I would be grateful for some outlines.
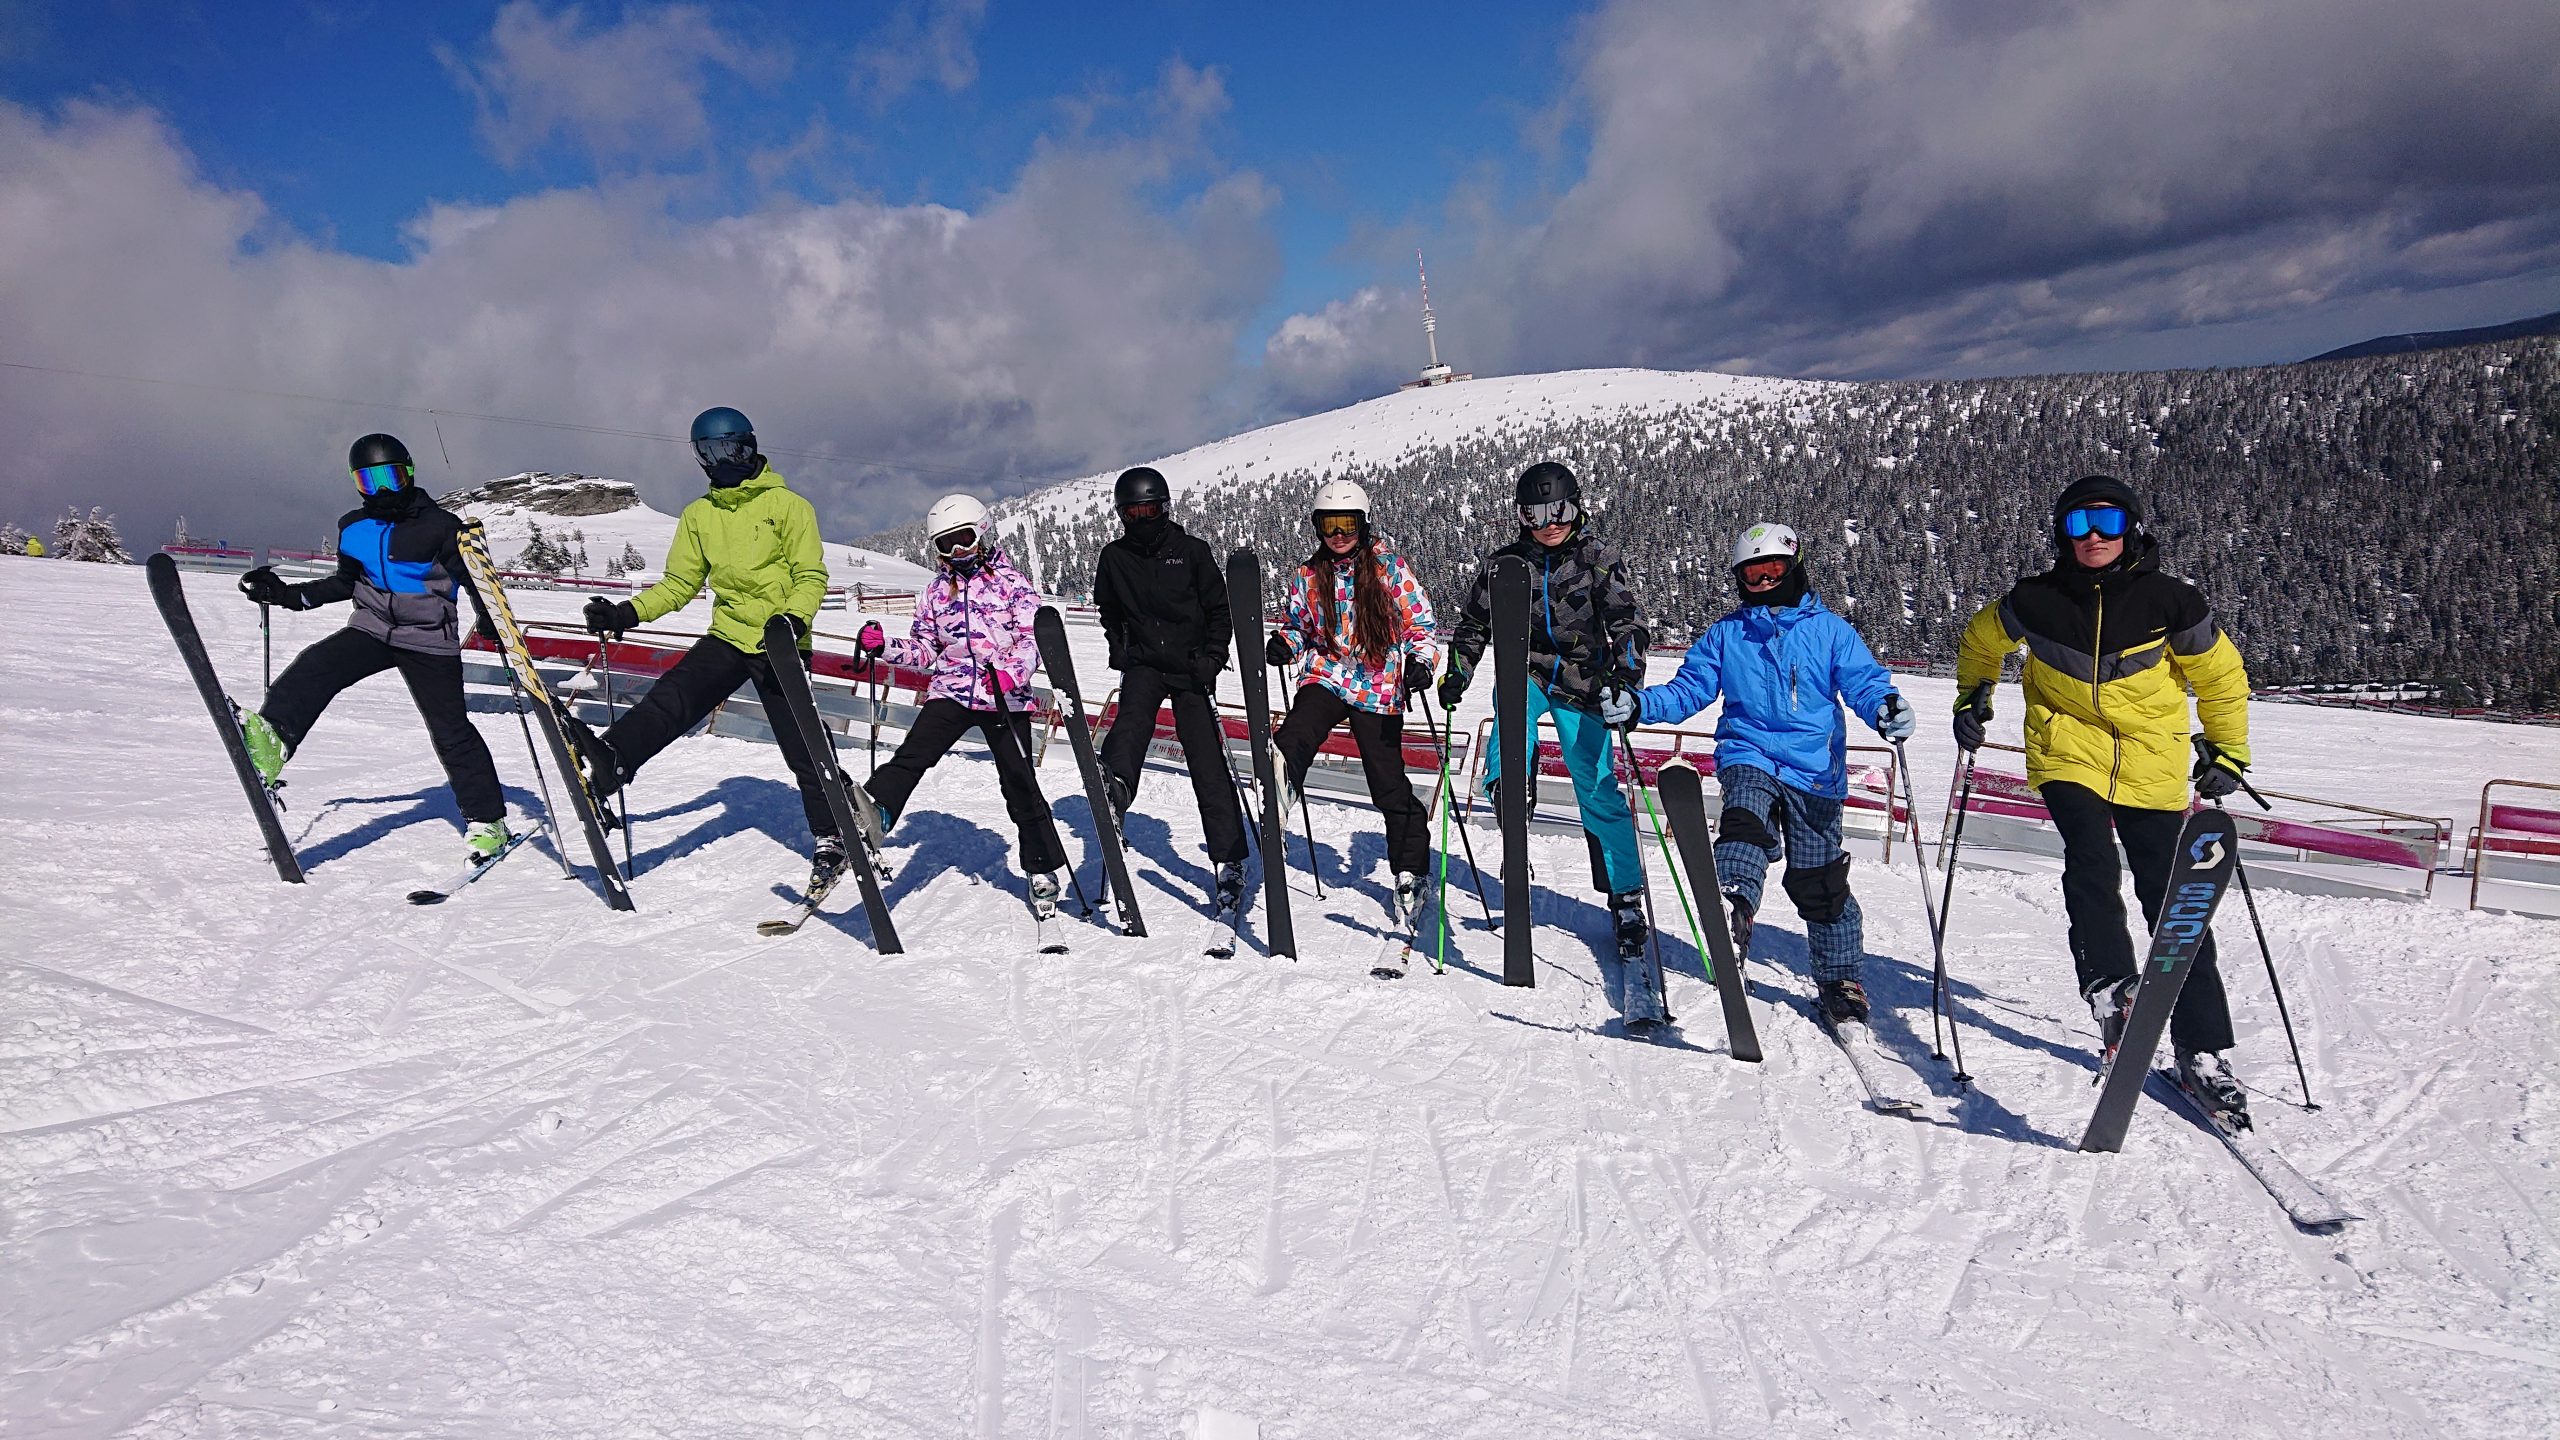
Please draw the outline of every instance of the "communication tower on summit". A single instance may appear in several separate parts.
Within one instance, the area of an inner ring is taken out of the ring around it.
[[[1407,390],[1440,385],[1473,378],[1472,372],[1456,372],[1438,357],[1436,343],[1436,321],[1429,302],[1427,272],[1424,266],[1422,251],[1417,247],[1417,271],[1420,279],[1423,321],[1429,360],[1417,379],[1403,383],[1399,389]]]

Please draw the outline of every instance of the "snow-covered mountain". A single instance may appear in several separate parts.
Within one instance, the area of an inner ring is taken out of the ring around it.
[[[584,548],[594,574],[629,548],[640,555],[643,574],[654,574],[663,566],[678,520],[643,503],[630,482],[571,473],[524,472],[440,497],[440,502],[458,514],[481,521],[488,533],[493,554],[502,566],[513,565],[539,527],[545,539]],[[879,552],[829,541],[823,547],[832,585],[889,588],[917,588],[929,577],[920,565]]]

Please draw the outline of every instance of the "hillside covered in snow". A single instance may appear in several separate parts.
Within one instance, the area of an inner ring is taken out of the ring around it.
[[[619,573],[627,556],[638,556],[637,574],[649,580],[663,567],[678,519],[645,505],[630,482],[584,475],[526,472],[439,497],[440,502],[458,514],[481,521],[488,533],[493,555],[502,567],[541,568],[522,563],[525,549],[535,542],[537,528],[545,541],[583,552],[589,562],[577,569],[588,575],[604,575],[609,564]],[[829,541],[823,547],[831,585],[873,588],[916,588],[927,576],[923,567],[888,554]]]
[[[1804,533],[1816,586],[1885,656],[1948,662],[1964,621],[2017,577],[2050,564],[2049,501],[2070,478],[2097,470],[2126,476],[2146,496],[2167,567],[2202,586],[2261,684],[2402,683],[2452,704],[2560,712],[2560,345],[2546,336],[2414,355],[2233,370],[2036,376],[1974,381],[1819,383],[1609,369],[1480,380],[1393,394],[1153,460],[1173,484],[1180,519],[1219,548],[1250,544],[1270,559],[1307,552],[1306,501],[1321,479],[1348,478],[1368,489],[1377,517],[1444,608],[1458,601],[1482,554],[1518,533],[1508,517],[1515,475],[1536,459],[1563,458],[1583,475],[1604,536],[1623,551],[1657,633],[1679,641],[1731,608],[1726,548],[1746,524],[1777,519]],[[1020,554],[1036,560],[1049,590],[1074,596],[1090,584],[1094,553],[1115,533],[1106,474],[1073,480],[998,507]],[[911,530],[868,542],[919,556],[921,537]]]

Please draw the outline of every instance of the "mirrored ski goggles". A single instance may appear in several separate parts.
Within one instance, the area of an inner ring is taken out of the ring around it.
[[[1143,520],[1157,518],[1164,513],[1164,506],[1161,502],[1146,501],[1123,506],[1121,512],[1127,518]]]
[[[1326,537],[1339,536],[1356,536],[1359,532],[1363,518],[1358,512],[1329,512],[1313,515],[1313,521],[1318,534]]]
[[[366,496],[394,493],[404,488],[412,467],[391,463],[356,468],[352,473],[361,493]]]
[[[699,463],[705,467],[744,465],[756,455],[756,445],[752,436],[726,435],[693,440],[692,446]]]
[[[2112,506],[2087,506],[2067,512],[2063,518],[2064,530],[2067,537],[2075,540],[2085,538],[2093,533],[2105,538],[2118,538],[2125,534],[2129,524],[2129,517],[2123,509]]]
[[[973,553],[979,548],[980,536],[978,528],[974,526],[962,526],[932,537],[931,544],[938,554],[948,559]]]
[[[1533,530],[1573,524],[1582,514],[1575,501],[1567,500],[1520,505],[1519,509],[1522,525]]]

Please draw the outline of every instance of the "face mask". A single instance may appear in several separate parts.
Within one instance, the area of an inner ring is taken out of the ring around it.
[[[713,436],[692,443],[697,458],[714,488],[732,488],[759,473],[762,467],[752,436]]]

